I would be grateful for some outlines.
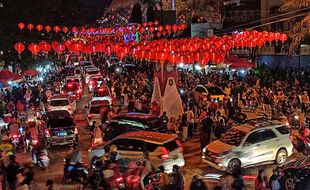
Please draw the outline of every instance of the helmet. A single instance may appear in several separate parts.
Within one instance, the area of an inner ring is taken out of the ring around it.
[[[113,144],[113,146],[112,144],[109,150],[111,152],[116,152],[117,150],[117,146]]]

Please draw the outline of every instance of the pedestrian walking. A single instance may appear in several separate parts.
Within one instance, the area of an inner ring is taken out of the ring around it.
[[[233,190],[244,190],[245,188],[244,180],[243,179],[241,175],[241,168],[238,168],[234,170],[233,173],[234,180],[232,184],[231,185]]]
[[[268,190],[268,183],[266,175],[265,177],[265,173],[264,169],[260,169],[258,172],[257,179],[256,177],[255,184],[255,190]]]
[[[278,168],[274,168],[276,169],[273,169],[273,173],[271,177],[269,179],[269,184],[270,190],[280,190],[281,188],[279,181],[279,173]]]
[[[203,179],[199,179],[199,178],[196,174],[194,177],[193,175],[192,181],[190,186],[190,190],[206,190],[208,189],[206,185],[202,180]]]

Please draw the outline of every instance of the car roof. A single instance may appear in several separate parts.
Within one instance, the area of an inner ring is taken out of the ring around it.
[[[123,113],[119,114],[114,118],[119,118],[134,119],[147,120],[152,119],[159,118],[159,117],[149,114],[134,112],[131,112],[127,113]]]
[[[94,100],[90,102],[91,107],[92,106],[101,105],[110,105],[110,102],[107,100]]]
[[[132,131],[134,132],[130,132],[119,135],[116,139],[125,139],[123,138],[130,139],[143,140],[143,141],[152,143],[157,144],[163,144],[170,141],[175,140],[177,137],[173,135],[161,133],[156,132],[142,131]]]
[[[51,100],[56,99],[67,99],[70,97],[68,95],[64,94],[56,94],[52,96]]]
[[[102,79],[104,78],[100,75],[93,75],[95,76],[91,76],[90,79],[95,78],[102,78]]]
[[[68,111],[66,110],[56,110],[52,111],[46,112],[46,116],[50,118],[56,119],[64,117],[65,118],[72,118],[72,117]]]
[[[266,118],[254,118],[256,119],[247,120],[246,122],[235,127],[236,128],[242,131],[247,133],[251,131],[255,130],[259,128],[274,127],[279,127],[284,125],[286,124],[277,120],[274,120]]]

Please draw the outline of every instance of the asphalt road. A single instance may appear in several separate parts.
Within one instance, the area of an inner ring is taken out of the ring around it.
[[[40,189],[44,189],[45,183],[47,179],[51,179],[54,181],[56,189],[67,189],[73,190],[80,189],[80,186],[77,184],[62,184],[63,176],[63,166],[62,159],[71,151],[69,146],[56,146],[49,149],[49,155],[51,159],[50,166],[44,171],[38,168],[34,167],[35,175],[35,185]],[[181,170],[184,177],[187,190],[189,187],[191,180],[194,175],[198,175],[202,177],[208,174],[216,174],[222,175],[222,172],[212,168],[205,164],[201,162],[200,148],[199,141],[199,135],[195,133],[194,138],[183,144],[184,148],[184,155],[186,164]],[[87,90],[85,90],[82,98],[77,104],[77,113],[75,114],[75,118],[79,131],[80,145],[80,149],[82,153],[83,161],[88,164],[88,150],[90,143],[90,136],[89,131],[86,127],[87,123],[85,119],[85,105],[87,105],[89,99]],[[253,189],[254,177],[256,176],[257,172],[260,168],[264,168],[268,177],[269,175],[270,177],[272,169],[276,166],[272,165],[267,165],[245,169],[243,171],[243,175],[249,177],[250,179],[245,181],[248,189]],[[20,164],[24,164],[31,163],[31,153],[17,153],[17,160]],[[208,185],[209,189],[213,189],[213,188],[219,181],[215,179],[205,179],[206,184]],[[258,116],[254,113],[253,113],[248,113],[249,118]]]

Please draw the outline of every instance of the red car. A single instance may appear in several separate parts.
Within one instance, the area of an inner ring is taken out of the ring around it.
[[[102,76],[94,76],[89,79],[88,87],[90,92],[95,88],[100,86],[104,84],[104,80]]]

